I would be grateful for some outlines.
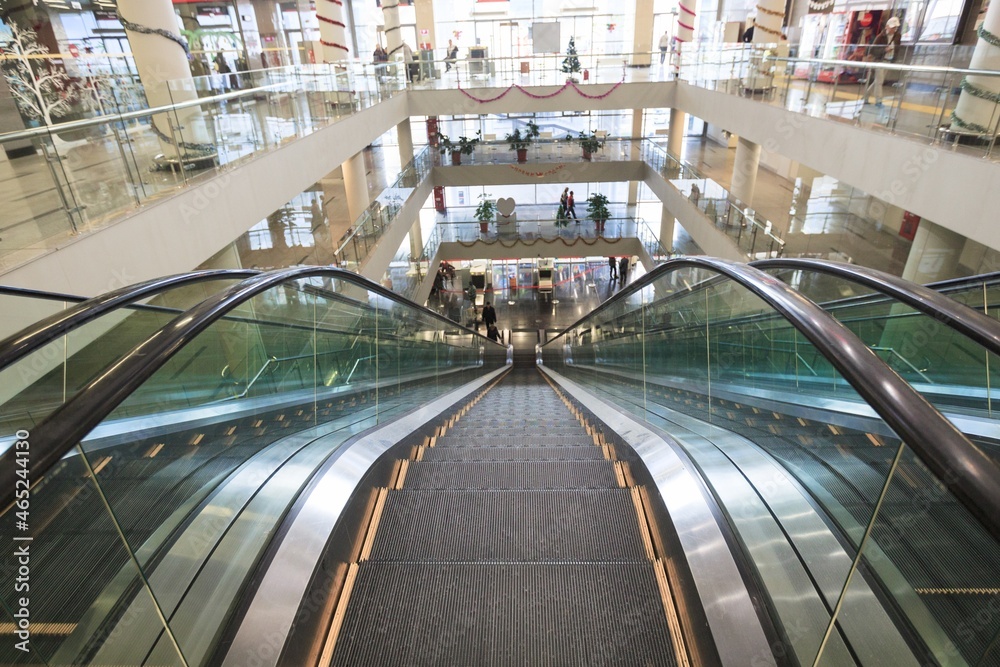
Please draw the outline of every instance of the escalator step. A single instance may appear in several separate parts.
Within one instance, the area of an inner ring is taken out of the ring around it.
[[[539,435],[535,432],[525,432],[518,435],[511,435],[492,433],[474,436],[456,434],[454,431],[450,431],[444,436],[438,439],[436,446],[460,447],[529,447],[545,445],[554,446],[592,446],[592,441],[582,429],[579,434],[571,435]]]
[[[405,488],[413,490],[424,489],[476,489],[480,490],[596,488],[615,488],[616,482],[613,465],[610,461],[535,462],[424,462],[411,463],[405,479]]]
[[[491,447],[446,447],[436,446],[425,450],[422,461],[555,461],[600,460],[604,458],[601,449],[595,446]]]
[[[544,561],[575,562],[610,561],[633,561],[646,558],[631,494],[626,488],[597,490],[496,491],[389,491],[371,553],[371,560],[422,562]]]
[[[652,564],[647,562],[618,564],[407,564],[362,562],[335,650],[332,665],[406,665],[410,666],[467,665],[495,666],[518,665],[676,665]]]

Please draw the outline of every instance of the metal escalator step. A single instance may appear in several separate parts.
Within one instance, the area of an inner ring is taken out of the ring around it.
[[[434,489],[520,490],[527,489],[616,488],[616,480],[612,461],[595,461],[541,462],[414,462],[409,467],[404,488],[409,490]]]
[[[668,628],[651,563],[529,564],[409,564],[362,562],[331,663],[338,666],[379,665],[436,666],[445,665],[474,665],[488,667],[535,665],[565,665],[672,666],[676,664]]]
[[[601,448],[591,446],[493,447],[447,447],[435,446],[424,451],[422,461],[561,461],[584,460],[599,460],[604,458]]]
[[[645,559],[645,552],[631,495],[628,489],[595,490],[491,491],[401,490],[389,492],[371,553],[371,560],[409,561],[413,562],[556,561],[562,562],[633,561]]]
[[[479,436],[458,435],[451,431],[437,440],[436,447],[528,447],[544,445],[555,446],[593,446],[592,439],[582,431],[578,434],[568,435],[539,435],[528,432],[516,436],[503,434],[486,434]]]

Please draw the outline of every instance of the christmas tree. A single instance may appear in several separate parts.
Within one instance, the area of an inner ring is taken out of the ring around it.
[[[581,68],[575,45],[575,38],[571,36],[567,50],[567,54],[562,63],[562,71],[565,73],[571,74],[579,72]]]
[[[76,97],[77,87],[62,68],[50,62],[48,48],[38,42],[36,32],[31,28],[24,28],[13,22],[9,25],[12,37],[5,50],[9,64],[5,69],[4,75],[16,104],[24,115],[31,120],[39,120],[46,125],[54,125],[54,119],[68,114],[71,110],[71,101]]]

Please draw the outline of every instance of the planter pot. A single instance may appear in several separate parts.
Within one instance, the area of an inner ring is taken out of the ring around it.
[[[583,152],[583,159],[587,160],[591,160],[592,154],[592,153],[584,149]]]
[[[525,163],[527,158],[527,149],[526,148],[522,149],[516,149],[517,157],[517,161],[520,163]]]
[[[452,165],[461,165],[461,157],[462,155],[460,151],[452,151],[451,155]]]
[[[597,233],[599,234],[603,234],[604,232],[606,220],[597,220],[595,221],[596,225]]]
[[[488,222],[480,222],[480,231],[483,235],[484,234],[488,233],[489,227],[488,228],[489,224]]]

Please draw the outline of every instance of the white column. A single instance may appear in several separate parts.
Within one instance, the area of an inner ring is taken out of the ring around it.
[[[396,51],[401,47],[402,40],[399,15],[398,0],[383,0],[382,5],[384,16],[384,30],[386,37],[386,49],[389,54],[391,60]],[[416,48],[414,44],[411,48]]]
[[[675,225],[675,218],[666,205],[662,205],[662,210],[659,237],[660,242],[663,247],[669,250],[673,250],[673,240]]]
[[[418,261],[423,252],[424,244],[422,234],[421,223],[418,215],[417,219],[412,226],[409,232],[410,246],[410,256],[414,261]]]
[[[348,59],[350,55],[342,0],[315,0],[316,10],[320,33],[320,40],[322,47],[322,62],[330,63]]]
[[[149,34],[148,30],[162,31],[183,40],[178,33],[178,21],[171,2],[167,0],[120,0],[117,6],[146,96],[149,107],[159,107],[197,99],[198,95],[192,78],[185,47],[162,34]],[[153,116],[153,122],[164,154],[169,157],[177,156],[174,141],[181,145],[180,153],[187,157],[214,150],[207,146],[198,147],[209,142],[210,135],[199,108],[195,107],[170,114],[157,114]]]
[[[365,163],[363,153],[359,152],[343,163],[342,167],[349,215],[352,225],[357,221],[369,204],[368,188]]]
[[[746,206],[752,206],[761,149],[760,145],[740,137],[738,140],[732,176],[731,193]]]
[[[653,0],[635,0],[635,13],[633,51],[632,66],[649,66],[651,62],[651,51],[653,47]]]
[[[923,284],[957,277],[957,270],[966,239],[962,235],[926,220],[921,219],[902,275],[904,279]]]
[[[675,77],[679,72],[680,57],[686,45],[692,42],[694,34],[694,27],[696,16],[696,0],[680,0],[678,6],[677,24],[674,33],[674,38],[675,52],[673,56]]]
[[[988,77],[969,75],[963,80],[961,93],[955,109],[951,116],[951,129],[969,131],[992,135],[997,133],[1000,116],[1000,107],[995,100],[1000,99],[1000,80],[996,77]],[[991,2],[979,32],[979,39],[974,50],[969,69],[1000,70],[1000,2]]]
[[[679,109],[674,108],[670,110],[668,140],[668,152],[675,157],[680,158],[682,153],[684,132],[687,124],[687,114]]]
[[[414,0],[416,27],[418,34],[418,42],[430,43],[434,47],[438,46],[436,39],[433,2],[432,0]],[[427,30],[428,34],[422,36],[422,30]],[[414,45],[415,50],[419,45]]]
[[[630,147],[630,161],[637,162],[641,160],[641,140],[643,136],[643,129],[644,109],[633,109],[631,129],[631,136],[633,140]],[[627,206],[636,206],[638,197],[639,181],[630,181],[629,186],[627,202]]]
[[[412,135],[412,131],[409,119],[409,117],[401,122],[396,126],[400,159],[400,164],[404,167],[411,162],[414,156],[414,151]]]
[[[784,12],[785,4],[783,0],[757,0],[755,25],[752,43],[757,44],[775,44],[780,42],[782,26],[784,21]]]

